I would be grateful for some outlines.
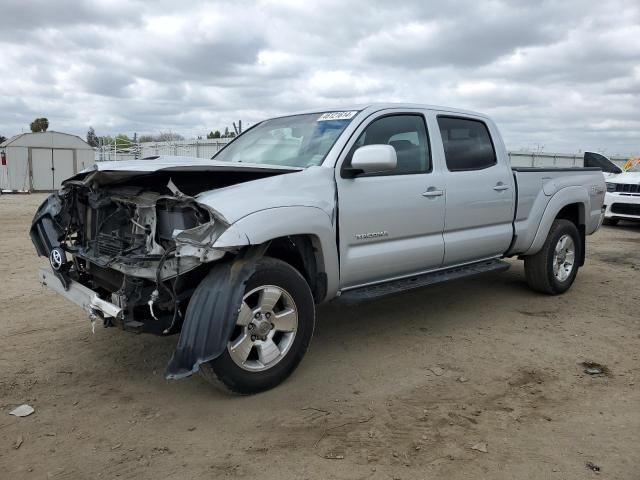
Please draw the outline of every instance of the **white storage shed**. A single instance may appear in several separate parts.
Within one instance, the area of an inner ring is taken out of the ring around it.
[[[0,188],[4,191],[51,191],[60,188],[62,181],[95,163],[95,153],[93,147],[78,136],[52,131],[38,133],[26,133],[17,135],[0,144],[0,155],[2,155],[2,164],[0,168]]]

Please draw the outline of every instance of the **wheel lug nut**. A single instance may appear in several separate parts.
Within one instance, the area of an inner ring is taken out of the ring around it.
[[[248,329],[251,330],[253,330],[254,326],[252,323],[248,325]]]
[[[256,313],[254,316],[255,319],[259,319],[260,317],[260,313]]]
[[[275,328],[275,324],[271,323],[271,329],[274,329]]]
[[[251,338],[252,341],[256,341],[256,336],[254,335],[252,335]]]
[[[268,320],[271,316],[271,313],[266,313],[266,317]]]

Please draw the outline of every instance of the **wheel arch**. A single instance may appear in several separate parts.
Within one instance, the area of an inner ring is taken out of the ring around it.
[[[578,230],[580,239],[580,246],[578,260],[578,265],[580,266],[584,265],[586,253],[585,254],[586,238],[586,208],[584,204],[577,201],[576,203],[568,204],[559,211],[555,218],[556,219],[564,219],[572,222]]]
[[[522,255],[532,255],[540,251],[548,235],[552,225],[556,219],[565,219],[570,221],[575,224],[580,233],[581,243],[580,265],[584,264],[586,214],[590,200],[587,193],[583,187],[568,187],[559,191],[552,196],[545,209],[541,220],[531,245]]]
[[[319,303],[325,299],[327,291],[327,275],[325,270],[321,244],[317,236],[312,234],[296,234],[276,238],[269,241],[264,255],[278,259],[290,265],[300,272],[309,285],[314,298],[315,303]]]
[[[280,259],[297,269],[308,282],[313,294],[315,302],[319,303],[332,297],[338,289],[338,256],[335,233],[331,218],[321,208],[298,206],[294,207],[283,207],[258,211],[241,219],[232,226],[247,237],[249,245],[243,249],[250,249],[263,245],[265,255]]]

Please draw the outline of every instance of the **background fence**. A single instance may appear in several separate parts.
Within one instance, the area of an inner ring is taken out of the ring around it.
[[[204,158],[210,158],[219,150],[232,140],[231,138],[221,138],[219,139],[170,141],[166,142],[122,143],[102,146],[96,149],[96,161],[131,160],[160,155],[185,156]],[[509,155],[512,166],[525,167],[582,167],[583,153],[570,154],[543,152],[510,151]],[[621,167],[628,158],[613,155],[610,159]]]
[[[119,140],[114,144],[101,146],[96,149],[96,161],[131,160],[160,155],[181,156],[186,156],[202,158],[210,158],[230,141],[233,140],[230,138],[219,138],[219,139],[170,141],[164,142],[151,142],[137,143],[123,142]]]
[[[583,153],[570,154],[562,153],[540,152],[510,151],[509,154],[512,166],[521,167],[583,167]],[[621,168],[628,159],[628,157],[614,156],[607,157]]]

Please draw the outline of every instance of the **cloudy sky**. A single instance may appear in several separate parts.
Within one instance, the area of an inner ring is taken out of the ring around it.
[[[48,116],[51,129],[84,135],[91,124],[99,134],[177,132],[191,138],[240,119],[249,124],[274,114],[313,107],[379,101],[407,101],[459,107],[486,112],[495,118],[510,149],[530,148],[568,152],[591,149],[615,153],[640,153],[640,2],[636,0],[491,1],[465,0],[434,1],[422,0],[383,1],[361,0],[237,0],[221,2],[132,1],[0,0],[0,134],[7,136],[24,131],[35,117]]]

